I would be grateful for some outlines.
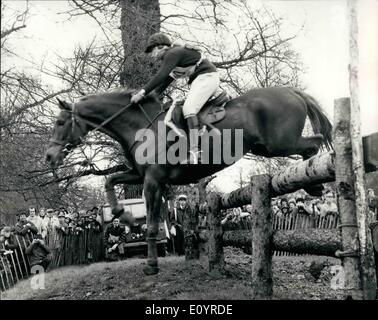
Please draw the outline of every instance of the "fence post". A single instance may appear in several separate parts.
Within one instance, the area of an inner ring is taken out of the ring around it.
[[[251,183],[253,210],[252,215],[252,294],[255,299],[271,299],[273,292],[272,261],[272,238],[273,234],[272,217],[272,212],[270,202],[271,198],[270,185],[271,180],[270,176],[265,174],[265,175],[252,176]]]
[[[363,157],[361,130],[360,108],[359,99],[359,83],[358,74],[359,52],[358,43],[357,0],[348,0],[347,5],[348,11],[349,33],[349,51],[350,55],[349,72],[350,102],[351,115],[350,124],[351,143],[352,155],[352,162],[354,177],[354,189],[357,221],[358,227],[358,234],[360,255],[361,277],[364,299],[375,299],[377,294],[376,289],[376,278],[374,264],[373,251],[370,231],[368,224],[368,209],[366,195],[365,180],[365,173]]]
[[[224,257],[222,235],[221,215],[220,196],[215,193],[209,193],[206,198],[207,200],[207,216],[209,220],[209,224],[210,230],[209,229],[208,248],[209,270],[212,271],[218,271],[222,272],[225,264]]]
[[[334,123],[335,129],[334,129],[335,169],[338,205],[338,209],[340,216],[340,224],[343,252],[337,252],[336,255],[342,259],[343,263],[345,277],[345,281],[344,285],[346,294],[354,299],[375,299],[376,291],[376,282],[374,276],[375,271],[370,260],[369,265],[362,263],[366,255],[373,259],[372,252],[365,252],[370,247],[366,247],[363,251],[363,243],[361,243],[359,232],[361,232],[360,228],[369,228],[363,221],[358,221],[356,198],[357,196],[355,188],[356,178],[353,172],[353,159],[350,127],[351,113],[350,98],[342,98],[335,100]],[[369,238],[367,235],[365,244],[369,243]]]
[[[184,219],[183,226],[184,235],[185,251],[185,260],[194,260],[199,259],[199,246],[197,238],[198,218],[198,212],[199,210],[197,202],[194,206],[190,206],[190,210],[188,210],[187,215]]]
[[[342,260],[344,269],[345,279],[344,287],[346,296],[350,296],[354,299],[363,299],[362,286],[359,268],[359,259],[358,228],[356,214],[353,173],[352,168],[352,162],[351,143],[349,126],[350,122],[350,102],[348,97],[335,100],[334,117],[334,138],[335,160],[335,168],[336,182],[338,211],[340,215],[340,223],[339,227],[341,230],[343,252],[348,255],[340,255],[340,252],[337,253]]]

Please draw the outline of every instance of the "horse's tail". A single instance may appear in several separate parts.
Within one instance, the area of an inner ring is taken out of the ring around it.
[[[306,103],[307,107],[307,114],[310,120],[314,133],[317,134],[319,133],[323,135],[324,139],[323,143],[327,150],[333,149],[332,142],[332,125],[322,110],[322,109],[318,102],[313,97],[306,93],[300,90],[294,89],[295,93],[302,97]]]

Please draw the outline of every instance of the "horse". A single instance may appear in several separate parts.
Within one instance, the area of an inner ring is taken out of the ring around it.
[[[54,126],[53,134],[46,151],[46,160],[53,167],[61,165],[68,152],[82,143],[85,136],[91,131],[101,131],[119,142],[123,149],[130,170],[115,174],[106,185],[108,200],[112,205],[114,214],[118,212],[116,206],[117,201],[112,187],[116,184],[143,184],[147,213],[147,265],[143,270],[146,275],[158,274],[158,266],[156,240],[163,191],[166,185],[173,185],[194,183],[203,178],[211,175],[232,164],[222,159],[219,163],[211,162],[212,156],[209,163],[188,164],[147,161],[141,164],[139,147],[147,143],[136,138],[141,131],[148,130],[154,134],[156,139],[150,140],[144,150],[152,150],[154,155],[167,153],[172,143],[160,143],[162,135],[158,128],[168,128],[163,123],[166,112],[164,105],[154,93],[149,94],[139,104],[130,104],[130,98],[135,90],[124,89],[84,96],[74,103],[59,100],[60,113]],[[255,88],[228,102],[225,107],[226,115],[222,120],[214,124],[222,142],[225,130],[229,130],[235,138],[236,131],[242,129],[242,150],[234,162],[248,152],[265,157],[283,157],[298,154],[307,159],[317,153],[320,148],[332,148],[332,125],[315,99],[307,93],[292,87],[270,87],[268,88]],[[314,135],[306,137],[302,135],[307,115],[310,120]],[[219,145],[212,143],[209,150],[215,152]],[[181,116],[182,122],[177,124],[185,131],[185,122]],[[231,145],[234,150],[236,143],[232,139],[226,143]],[[162,134],[168,136],[172,129]]]

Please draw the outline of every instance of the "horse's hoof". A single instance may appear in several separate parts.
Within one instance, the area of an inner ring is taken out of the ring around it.
[[[145,274],[146,275],[153,275],[158,274],[159,270],[160,269],[156,266],[152,266],[148,265],[143,269],[143,271]]]
[[[323,191],[324,189],[323,185],[319,184],[320,185],[314,185],[303,189],[309,194],[309,195],[317,197],[321,197],[323,195]]]

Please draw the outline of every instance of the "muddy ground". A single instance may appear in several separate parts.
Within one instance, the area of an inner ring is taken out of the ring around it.
[[[207,261],[206,256],[195,262],[186,262],[184,257],[170,256],[160,259],[160,273],[156,276],[145,277],[142,270],[146,259],[133,258],[117,262],[105,263],[97,263],[86,266],[70,266],[47,272],[45,280],[45,289],[31,290],[31,279],[20,282],[2,296],[2,299],[40,299],[44,300],[55,299],[85,299],[163,299],[170,300],[181,299],[196,300],[209,299],[242,300],[251,299],[250,287],[251,283],[251,256],[243,253],[240,249],[225,247],[226,271],[223,275],[213,275],[208,273]],[[307,256],[274,256],[273,261],[274,285],[274,299],[342,299],[341,291],[331,289],[332,267],[339,264],[339,260],[325,257]]]

